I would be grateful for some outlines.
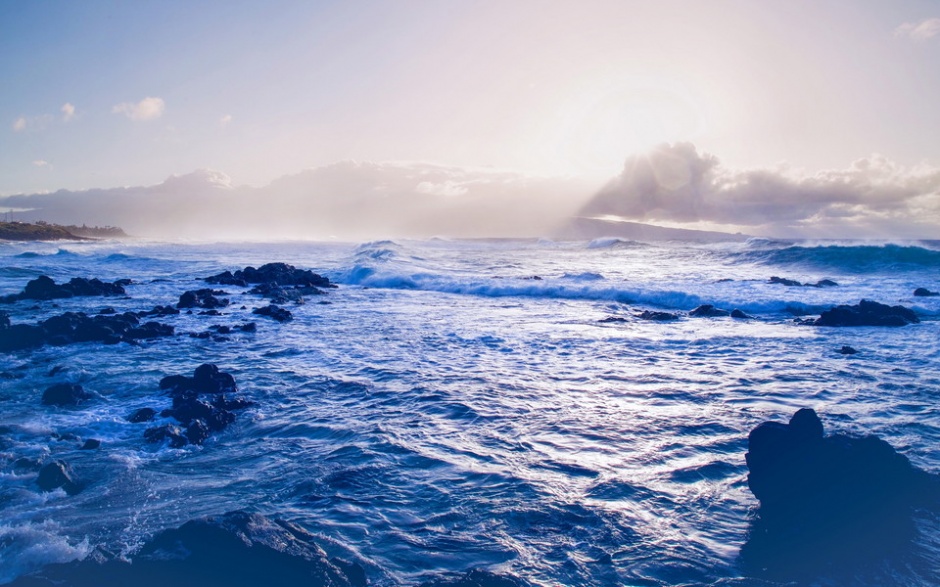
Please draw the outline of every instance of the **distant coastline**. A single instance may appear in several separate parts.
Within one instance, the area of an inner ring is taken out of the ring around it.
[[[93,240],[105,238],[124,238],[128,236],[121,228],[109,226],[102,227],[94,226],[95,227],[68,225],[60,225],[39,221],[32,223],[13,221],[15,222],[0,222],[0,240],[15,241],[44,241],[67,240]]]

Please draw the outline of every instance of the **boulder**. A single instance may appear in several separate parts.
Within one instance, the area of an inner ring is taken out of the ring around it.
[[[840,354],[847,355],[853,355],[859,353],[856,349],[852,347],[847,345],[843,345],[839,351]]]
[[[754,319],[754,317],[750,315],[746,314],[746,313],[739,309],[735,309],[730,313],[731,318],[749,320]]]
[[[200,308],[213,309],[228,306],[230,302],[228,299],[215,297],[221,295],[228,295],[223,290],[202,289],[183,292],[180,297],[176,307],[181,309],[190,308]]]
[[[66,298],[77,296],[107,296],[122,295],[126,293],[123,285],[130,284],[129,280],[119,280],[113,283],[102,282],[98,279],[74,278],[67,283],[59,285],[48,276],[43,275],[29,281],[22,292],[0,298],[0,302],[9,303],[24,299],[39,300],[48,300]]]
[[[44,391],[41,401],[42,405],[69,406],[75,406],[79,404],[84,400],[91,399],[93,395],[84,391],[81,385],[66,383],[60,383],[51,386]]]
[[[834,326],[838,327],[855,326],[902,326],[919,322],[918,316],[910,309],[902,306],[891,306],[868,300],[861,300],[859,304],[852,306],[844,305],[836,306],[824,312],[812,323],[817,326]]]
[[[78,493],[81,489],[70,466],[62,460],[56,460],[45,464],[41,467],[36,481],[41,490],[45,492],[52,491],[61,487],[70,495]]]
[[[176,448],[181,448],[187,444],[188,440],[181,429],[178,426],[167,424],[166,425],[149,428],[144,432],[144,437],[147,442],[156,443],[168,442],[171,447]]]
[[[281,323],[292,320],[293,317],[290,311],[273,304],[263,307],[254,309],[253,314],[269,317]]]
[[[644,320],[659,321],[669,321],[676,320],[680,317],[676,314],[667,312],[646,310],[637,316],[637,317]]]
[[[913,295],[917,297],[927,297],[940,296],[940,292],[934,292],[922,287],[921,287],[914,290]]]
[[[136,410],[127,416],[127,420],[132,423],[140,423],[152,421],[157,413],[154,409],[145,407]]]
[[[722,317],[729,316],[729,312],[725,310],[719,309],[710,304],[703,304],[689,312],[689,316],[698,317]]]
[[[840,434],[825,436],[822,422],[814,410],[804,408],[796,412],[788,423],[764,422],[752,430],[748,437],[748,451],[745,458],[749,471],[748,486],[761,505],[742,554],[746,562],[771,574],[795,575],[842,563],[852,566],[870,555],[906,542],[913,531],[911,515],[914,508],[940,506],[940,478],[913,467],[906,457],[898,453],[886,442],[874,436],[854,437]]]

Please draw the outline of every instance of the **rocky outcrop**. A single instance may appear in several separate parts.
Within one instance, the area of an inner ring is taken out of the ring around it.
[[[916,297],[929,297],[940,296],[940,292],[935,292],[922,287],[921,287],[914,290],[913,295]]]
[[[269,317],[278,322],[286,322],[292,320],[293,316],[290,311],[273,304],[263,307],[254,309],[253,314]]]
[[[250,266],[234,272],[227,271],[203,279],[209,283],[215,284],[244,286],[255,285],[249,292],[270,299],[277,305],[289,302],[302,303],[305,296],[322,294],[324,289],[337,287],[326,278],[309,270],[298,269],[286,263],[268,263],[256,269]]]
[[[825,436],[822,422],[812,409],[801,409],[786,423],[765,421],[749,433],[746,461],[749,470],[748,486],[761,505],[742,555],[748,562],[774,573],[791,573],[801,570],[811,571],[827,565],[844,562],[888,548],[893,540],[907,540],[912,530],[911,513],[915,507],[935,507],[940,504],[940,478],[918,469],[886,442],[874,436],[854,437],[840,434]]]
[[[859,304],[852,306],[844,305],[836,306],[822,313],[819,318],[811,323],[817,326],[835,326],[839,327],[852,326],[902,326],[920,322],[913,310],[902,306],[891,306],[863,299]]]
[[[70,495],[77,494],[81,489],[73,471],[69,465],[63,461],[59,460],[55,460],[47,463],[40,468],[36,483],[42,491],[47,492],[52,491],[61,487]]]
[[[659,311],[654,311],[646,310],[637,316],[637,317],[644,320],[657,321],[669,321],[676,320],[680,317],[674,313]]]
[[[228,295],[223,290],[214,290],[207,288],[202,289],[183,292],[180,297],[176,307],[180,309],[195,308],[215,309],[228,306],[230,302],[229,299],[215,297],[222,295]]]
[[[66,383],[61,383],[49,387],[44,392],[41,399],[42,405],[67,406],[75,406],[86,400],[90,399],[95,396],[83,390],[82,385]]]
[[[833,287],[838,286],[838,283],[828,279],[824,279],[814,283],[803,283],[798,281],[776,276],[772,276],[767,283],[782,285],[792,287],[814,287],[818,288],[825,287]]]
[[[18,578],[10,587],[97,587],[104,585],[225,587],[293,587],[301,585],[312,587],[364,587],[368,584],[364,568],[357,563],[330,556],[317,544],[314,535],[293,524],[241,511],[189,521],[178,528],[163,531],[144,544],[129,561],[99,549],[83,561],[49,565],[36,573]]]
[[[696,317],[722,317],[729,316],[730,312],[716,307],[710,304],[703,304],[689,312],[689,316]]]
[[[144,432],[145,439],[152,443],[167,442],[176,449],[189,444],[202,444],[214,432],[220,432],[236,420],[235,411],[250,407],[251,401],[226,397],[238,391],[235,381],[230,374],[219,371],[216,365],[204,364],[196,369],[193,376],[174,375],[165,377],[160,381],[160,388],[172,398],[172,406],[160,412],[161,417],[175,419],[180,425],[166,424],[149,428]],[[128,417],[142,422],[152,420],[153,413],[144,408]]]
[[[73,297],[78,296],[104,296],[125,295],[124,286],[130,284],[130,280],[119,280],[112,283],[103,282],[96,278],[89,279],[83,278],[73,278],[67,283],[60,285],[47,276],[43,275],[29,281],[22,292],[0,297],[0,303],[11,303],[21,300],[40,300],[40,301]]]
[[[36,325],[17,324],[4,327],[0,323],[0,351],[9,351],[40,347],[44,345],[60,346],[82,342],[100,342],[106,344],[115,344],[121,342],[135,343],[140,340],[174,335],[173,326],[151,321],[143,324],[133,312],[126,312],[122,314],[88,316],[81,312],[66,312],[43,321]]]

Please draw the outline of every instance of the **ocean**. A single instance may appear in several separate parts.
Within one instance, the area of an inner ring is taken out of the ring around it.
[[[922,469],[940,472],[940,297],[914,297],[916,287],[940,290],[940,242],[817,242],[756,239],[730,243],[643,243],[610,238],[592,241],[430,239],[347,243],[169,243],[138,240],[0,244],[0,295],[15,294],[40,274],[62,283],[74,277],[132,280],[124,296],[22,301],[0,306],[13,323],[34,323],[65,312],[140,311],[175,303],[186,289],[221,288],[231,303],[212,316],[197,312],[152,318],[175,328],[175,335],[129,344],[77,343],[0,353],[0,584],[50,564],[82,558],[98,547],[131,556],[151,535],[194,518],[242,509],[293,522],[317,536],[326,552],[360,562],[372,586],[413,585],[448,572],[487,569],[536,585],[775,585],[740,560],[758,504],[747,485],[747,433],[762,421],[786,421],[798,408],[815,408],[828,432],[878,435]],[[148,423],[130,423],[126,416],[137,409],[170,407],[158,384],[166,375],[188,375],[205,362],[235,376],[241,396],[254,402],[231,425],[199,445],[176,447],[143,439]],[[819,585],[935,586],[940,576],[940,519],[934,511],[916,513],[917,536],[905,555],[827,571],[814,580]],[[200,277],[280,261],[324,275],[339,287],[287,307],[294,319],[283,324],[251,312],[268,302],[238,286],[208,286]],[[901,327],[829,328],[798,323],[838,304],[856,304],[863,299],[913,308],[921,322]],[[85,484],[77,494],[37,489],[35,472],[13,466],[21,458],[66,461]],[[78,384],[96,396],[74,408],[40,405],[44,389],[62,382]],[[751,318],[691,317],[687,313],[701,304],[745,312]],[[835,287],[789,286],[769,281],[774,276],[806,283],[832,280]],[[642,320],[644,310],[676,313],[675,321]],[[255,332],[209,330],[255,322]],[[90,438],[102,441],[96,450],[79,449]]]

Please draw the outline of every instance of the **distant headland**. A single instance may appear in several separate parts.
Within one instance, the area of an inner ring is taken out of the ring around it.
[[[92,240],[104,238],[123,238],[128,236],[121,228],[112,226],[98,227],[53,224],[43,221],[32,223],[14,221],[12,222],[0,222],[0,240],[19,241],[85,240]]]

